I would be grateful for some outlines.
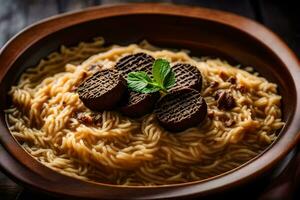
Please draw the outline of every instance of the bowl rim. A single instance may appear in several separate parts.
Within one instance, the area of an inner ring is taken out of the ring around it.
[[[155,14],[188,17],[207,20],[226,25],[245,33],[259,42],[274,53],[287,68],[293,78],[294,83],[300,83],[300,71],[298,58],[278,36],[262,25],[247,18],[223,11],[219,11],[205,8],[162,4],[158,3],[145,3],[141,4],[126,4],[97,6],[78,11],[58,15],[48,18],[29,26],[17,34],[4,45],[0,52],[0,64],[9,66],[0,75],[0,80],[2,80],[9,69],[19,56],[35,43],[46,36],[68,27],[96,19],[117,16],[139,14]],[[188,196],[200,193],[208,193],[217,190],[223,190],[236,185],[245,183],[264,173],[287,154],[300,140],[300,125],[295,125],[300,120],[300,108],[299,104],[300,94],[299,84],[295,84],[296,90],[297,105],[294,112],[296,113],[289,124],[295,124],[294,128],[285,131],[293,132],[290,137],[284,136],[274,144],[272,144],[272,150],[275,155],[270,155],[269,148],[261,154],[240,167],[234,169],[212,178],[206,179],[204,181],[170,185],[158,186],[152,188],[170,188],[179,187],[183,190],[180,196]],[[21,174],[15,174],[11,167],[13,165],[18,165],[18,167],[25,167],[23,162],[21,166],[20,160],[15,160],[14,154],[24,150],[20,146],[14,149],[7,145],[12,142],[13,136],[9,137],[0,137],[1,143],[6,151],[0,151],[0,165],[9,176],[22,183],[51,193],[69,195],[65,192],[51,187],[45,187],[39,184],[38,178],[42,178],[36,173],[36,180],[32,182],[31,178]],[[114,185],[97,183],[102,186],[116,188],[133,188],[137,189],[150,188],[141,186],[137,187],[119,186]],[[0,126],[0,132],[8,132],[7,128],[2,123]],[[164,198],[175,197],[173,193],[165,194]],[[247,173],[243,174],[249,166],[253,166]],[[79,193],[75,195],[81,197],[85,194]],[[10,54],[8,61],[3,58]],[[225,180],[221,180],[225,176],[231,175]],[[257,171],[256,166],[261,166]],[[18,45],[22,41],[24,45]],[[14,145],[18,145],[16,140]],[[190,188],[191,184],[195,187]],[[60,174],[56,176],[65,176]],[[219,179],[219,183],[215,182]],[[27,169],[28,173],[31,170]],[[53,171],[57,175],[58,173]]]

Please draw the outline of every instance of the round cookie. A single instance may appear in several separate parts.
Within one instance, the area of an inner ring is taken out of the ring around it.
[[[176,83],[171,89],[172,91],[184,88],[189,88],[201,91],[202,85],[202,77],[201,73],[195,66],[185,63],[176,63],[172,68],[173,72],[174,71],[176,79]]]
[[[119,60],[116,64],[115,67],[124,77],[125,78],[127,78],[127,74],[131,72],[138,71],[143,71],[149,74],[150,75],[151,74],[152,66],[155,60],[153,57],[145,53],[135,53],[137,54],[132,54],[124,57]]]
[[[154,112],[156,114],[159,124],[167,130],[173,132],[177,132],[182,131],[188,128],[195,126],[204,120],[207,114],[207,105],[204,99],[199,92],[193,89],[184,88],[184,89],[174,91],[168,94],[161,98],[159,102],[156,104]]]
[[[126,101],[121,107],[120,110],[124,115],[131,117],[140,117],[146,114],[151,112],[154,108],[155,104],[160,97],[160,93],[158,92],[146,94],[136,92],[132,91],[129,91],[127,100]]]
[[[92,110],[102,111],[103,110],[110,110],[114,108],[121,99],[123,95],[127,90],[126,81],[118,71],[114,70],[104,70],[97,72],[80,84],[77,90],[79,97],[82,101],[84,105]]]

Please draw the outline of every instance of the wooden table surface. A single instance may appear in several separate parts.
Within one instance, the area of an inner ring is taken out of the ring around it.
[[[297,1],[287,0],[166,0],[162,1],[156,0],[148,1],[126,0],[128,1],[118,0],[0,0],[0,47],[2,47],[12,36],[25,27],[39,20],[61,13],[77,10],[95,5],[110,4],[133,2],[155,2],[172,3],[206,7],[232,12],[252,19],[263,24],[279,35],[294,51],[300,57],[300,16],[297,4]],[[42,196],[25,189],[15,183],[0,172],[0,199],[5,200],[16,199],[20,200],[39,199],[53,199],[53,198]],[[300,162],[300,156],[298,152],[298,159],[295,161]],[[299,197],[299,192],[297,196]]]

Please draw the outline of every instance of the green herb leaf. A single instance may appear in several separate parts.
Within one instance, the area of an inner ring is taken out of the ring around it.
[[[176,82],[175,73],[171,70],[167,76],[166,77],[164,81],[164,87],[167,89],[169,89],[174,86]]]
[[[148,93],[156,92],[156,91],[160,90],[160,88],[154,85],[152,82],[151,78],[145,72],[141,71],[139,72],[130,72],[128,75],[127,80],[128,84],[128,88],[132,90],[137,92]]]
[[[164,59],[157,59],[153,64],[152,72],[154,81],[159,84],[159,85],[163,87],[164,86],[164,82],[166,78],[171,71],[170,65],[168,61]]]
[[[137,92],[146,93],[153,93],[158,91],[162,88],[156,86],[150,85],[151,84],[147,85],[148,86],[139,91],[135,91]]]
[[[174,86],[176,81],[175,77],[175,73],[172,70],[168,61],[163,59],[157,59],[153,64],[152,73],[153,79],[150,78],[147,73],[142,71],[136,72],[130,72],[128,75],[127,79],[128,87],[130,90],[142,93],[152,93],[161,90],[165,92],[173,86]]]

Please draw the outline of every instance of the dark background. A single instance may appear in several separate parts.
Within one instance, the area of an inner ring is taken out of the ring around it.
[[[294,51],[299,58],[300,54],[300,19],[299,8],[297,5],[297,0],[294,1],[290,0],[160,0],[147,1],[127,0],[0,0],[0,48],[15,34],[25,27],[39,20],[61,13],[78,10],[95,5],[123,3],[130,2],[156,2],[171,3],[205,7],[227,11],[235,13],[252,19],[263,24],[279,35]],[[0,172],[0,200],[18,199],[21,200],[39,198],[37,199],[45,198],[32,193],[24,189],[13,182]],[[296,162],[300,162],[299,152],[298,154]],[[269,199],[274,199],[273,197]]]

